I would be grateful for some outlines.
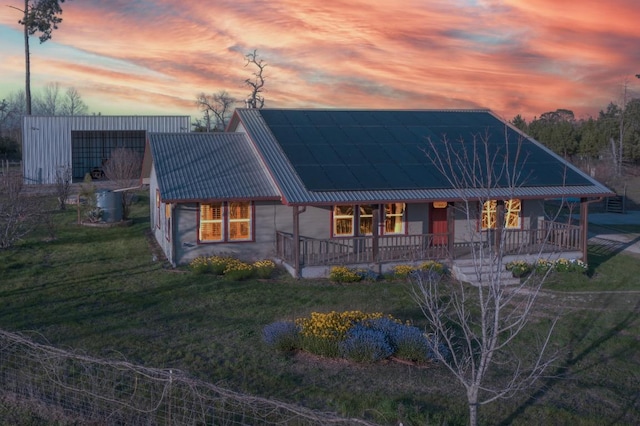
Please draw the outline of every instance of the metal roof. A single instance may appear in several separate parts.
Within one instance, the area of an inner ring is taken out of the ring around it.
[[[287,203],[292,204],[323,204],[398,201],[453,200],[487,198],[487,185],[481,171],[488,158],[493,163],[495,182],[491,184],[491,197],[504,198],[594,197],[612,194],[610,190],[542,145],[486,110],[421,110],[417,111],[359,110],[325,110],[237,109],[229,128],[246,130]],[[477,165],[480,172],[466,176],[459,170],[445,177],[427,157],[428,150],[445,150],[445,142],[450,143],[451,165],[465,157]],[[456,180],[469,182],[463,190],[451,180]],[[489,153],[484,157],[485,147]]]
[[[148,138],[161,196],[164,201],[182,201],[258,199],[281,199],[280,195],[246,135],[241,133],[149,133]]]

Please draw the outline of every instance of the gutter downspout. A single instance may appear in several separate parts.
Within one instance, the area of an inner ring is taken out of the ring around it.
[[[293,206],[293,246],[294,278],[301,278],[300,249],[300,245],[299,222],[299,215],[307,210],[305,205],[301,209],[297,206]]]

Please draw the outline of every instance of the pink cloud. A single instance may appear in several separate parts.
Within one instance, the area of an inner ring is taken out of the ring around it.
[[[634,0],[595,1],[519,0],[490,1],[412,0],[397,2],[366,0],[273,0],[269,2],[245,0],[207,2],[158,0],[144,3],[119,0],[111,2],[89,1],[64,3],[63,22],[51,41],[77,53],[39,59],[49,64],[50,80],[58,80],[61,73],[84,87],[82,92],[105,103],[136,99],[142,106],[152,98],[179,113],[198,115],[192,101],[199,92],[214,92],[225,89],[240,99],[249,93],[242,83],[254,70],[245,66],[244,54],[256,49],[267,64],[266,106],[305,106],[413,108],[488,107],[509,118],[519,113],[529,118],[557,108],[574,109],[577,115],[594,114],[616,97],[622,80],[640,71],[632,67],[639,63],[640,5]],[[15,17],[2,16],[0,24],[17,28]],[[18,65],[19,48],[8,59]]]

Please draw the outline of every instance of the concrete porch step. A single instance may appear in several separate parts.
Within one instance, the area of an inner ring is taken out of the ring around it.
[[[502,270],[498,271],[498,264],[486,261],[480,265],[476,265],[472,260],[465,260],[461,261],[454,261],[452,268],[452,275],[457,279],[475,286],[487,285],[491,281],[495,282],[498,280],[504,285],[516,285],[520,283],[520,279],[513,277],[511,272],[504,269],[504,264],[500,265]]]

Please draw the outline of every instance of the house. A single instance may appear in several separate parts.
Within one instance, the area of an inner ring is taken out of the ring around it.
[[[383,271],[395,264],[431,260],[453,262],[468,256],[474,244],[488,244],[502,237],[507,251],[518,257],[546,250],[586,259],[588,203],[613,194],[610,190],[488,110],[385,110],[237,109],[225,133],[149,133],[146,159],[151,195],[151,221],[154,234],[172,265],[185,264],[199,256],[230,255],[249,261],[267,258],[279,260],[295,277],[325,276],[333,265],[361,266]],[[555,221],[545,209],[545,199],[579,198],[581,218],[578,224]]]
[[[112,150],[116,148],[127,148],[143,154],[147,132],[188,132],[190,128],[190,116],[112,116],[95,115],[91,116],[24,116],[23,121],[23,176],[26,184],[56,184],[56,173],[62,168],[70,168],[74,180],[81,181],[88,172],[95,178],[101,178],[101,166],[110,158]]]

